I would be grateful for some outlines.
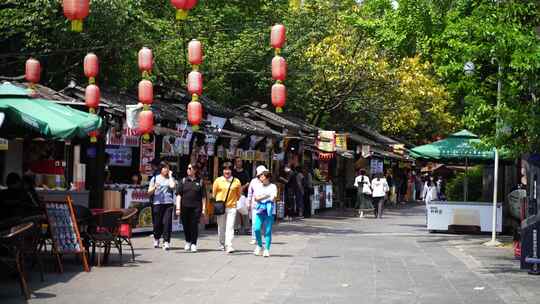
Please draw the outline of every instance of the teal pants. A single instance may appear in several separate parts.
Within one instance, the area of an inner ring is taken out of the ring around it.
[[[258,246],[263,247],[261,231],[264,223],[265,233],[265,241],[266,249],[270,251],[272,237],[272,233],[273,215],[263,215],[257,214],[255,218],[255,225],[254,229]]]

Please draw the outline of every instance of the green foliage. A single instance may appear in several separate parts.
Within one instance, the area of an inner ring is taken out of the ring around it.
[[[463,201],[464,196],[463,191],[463,187],[466,176],[468,183],[468,201],[482,201],[483,166],[477,166],[472,168],[471,168],[465,173],[460,173],[456,175],[453,179],[449,180],[446,186],[446,192],[445,194],[448,200],[455,201]]]

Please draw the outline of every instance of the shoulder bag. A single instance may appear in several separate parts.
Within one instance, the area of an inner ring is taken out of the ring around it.
[[[233,178],[228,188],[228,189],[225,200],[223,201],[215,201],[214,204],[214,214],[217,215],[221,215],[225,214],[226,206],[226,202],[228,199],[231,187],[235,180],[235,178]]]

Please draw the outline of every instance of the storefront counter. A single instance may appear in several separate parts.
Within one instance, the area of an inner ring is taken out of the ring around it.
[[[427,227],[428,231],[466,230],[476,232],[492,232],[492,221],[493,203],[487,202],[467,202],[445,201],[432,201],[427,206]],[[497,204],[497,224],[496,228],[497,232],[502,232],[502,212],[501,203]]]

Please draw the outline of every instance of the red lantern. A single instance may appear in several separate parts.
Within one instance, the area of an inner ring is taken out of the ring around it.
[[[85,100],[86,106],[91,109],[90,110],[91,113],[95,113],[95,108],[99,107],[100,101],[100,91],[99,87],[93,84],[86,86],[85,95]]]
[[[85,76],[89,78],[89,83],[91,84],[95,83],[95,76],[96,78],[99,72],[99,61],[97,56],[93,53],[90,53],[85,56],[84,61],[84,72]]]
[[[202,95],[203,87],[203,83],[202,74],[197,71],[193,71],[188,74],[187,84],[189,93],[193,95],[194,94],[200,96]]]
[[[143,72],[143,76],[145,73],[148,74],[152,71],[153,65],[153,57],[152,50],[146,47],[144,47],[139,51],[138,56],[138,62],[139,70]]]
[[[148,134],[152,133],[153,131],[153,126],[154,120],[152,111],[147,110],[143,110],[139,115],[139,124],[138,128],[139,134],[143,134],[148,140]]]
[[[33,58],[31,58],[26,61],[25,70],[25,78],[30,84],[32,86],[40,81],[41,70],[41,66],[39,61]]]
[[[286,39],[286,30],[283,24],[277,24],[272,27],[271,34],[271,46],[276,49],[281,49],[285,43]]]
[[[272,86],[271,95],[272,103],[276,108],[276,112],[282,112],[282,109],[285,105],[287,97],[287,91],[285,85],[278,83],[277,83]]]
[[[188,45],[188,59],[190,63],[190,64],[196,66],[202,64],[203,60],[203,54],[202,45],[200,41],[194,39],[194,40],[190,41]]]
[[[197,130],[199,125],[202,121],[203,112],[203,108],[201,103],[197,101],[192,101],[188,103],[187,111],[189,124],[190,123],[193,127],[193,129]]]
[[[67,19],[71,20],[71,27],[72,31],[79,32],[83,31],[83,21],[89,14],[89,0],[63,0],[63,8],[64,14]]]
[[[153,102],[153,85],[151,81],[147,80],[142,80],[139,82],[138,89],[138,95],[139,101],[145,105],[151,105]]]
[[[279,56],[275,56],[272,61],[272,78],[275,80],[283,82],[286,79],[287,75],[287,65],[286,61],[283,57]]]
[[[171,0],[171,4],[177,9],[176,15],[176,19],[179,20],[186,20],[188,16],[190,10],[197,4],[197,0]]]

